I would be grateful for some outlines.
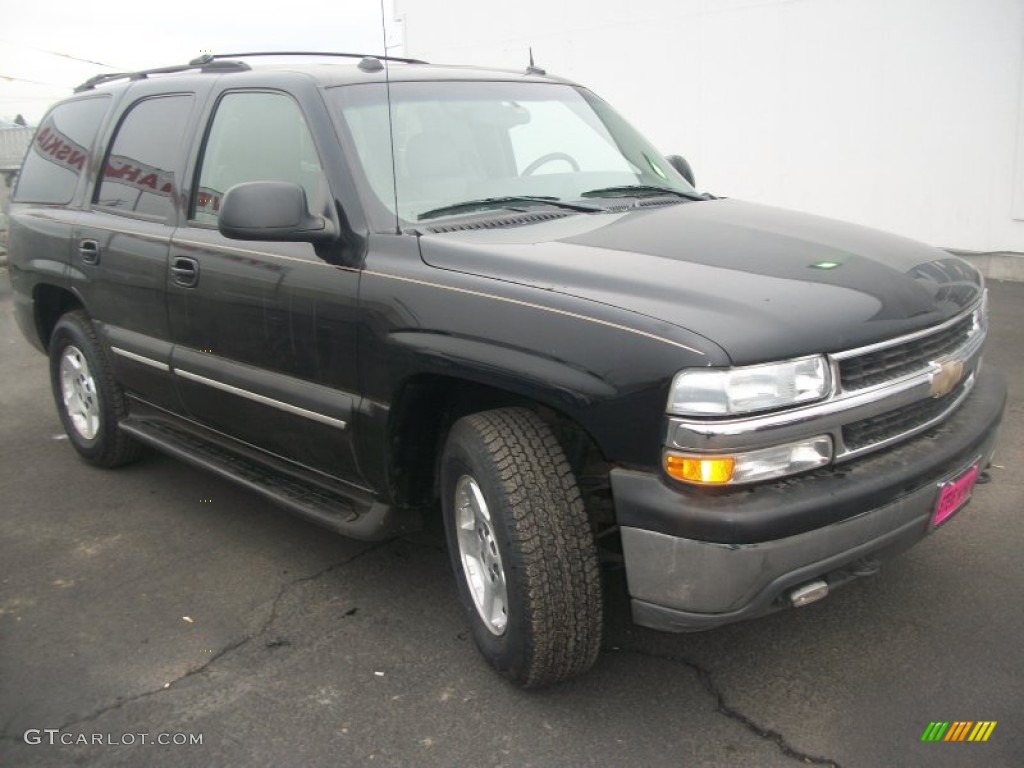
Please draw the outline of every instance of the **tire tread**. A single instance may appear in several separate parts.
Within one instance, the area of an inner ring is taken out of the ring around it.
[[[490,457],[499,487],[499,504],[508,511],[508,531],[514,556],[505,569],[520,568],[528,613],[524,618],[526,641],[524,669],[508,670],[513,681],[525,688],[546,686],[577,676],[592,667],[600,650],[603,620],[600,574],[595,543],[587,514],[572,469],[553,431],[537,414],[523,408],[508,408],[474,414],[460,421],[453,430],[453,436]]]

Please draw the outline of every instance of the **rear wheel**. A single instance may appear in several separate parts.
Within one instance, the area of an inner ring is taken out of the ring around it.
[[[496,670],[521,687],[541,687],[574,677],[592,667],[600,648],[602,625],[602,599],[596,547],[577,484],[563,450],[548,425],[526,409],[503,409],[467,416],[456,423],[449,434],[441,465],[442,500],[448,547],[459,590],[480,652]]]
[[[55,326],[49,345],[51,382],[58,411],[70,442],[85,459],[98,466],[113,467],[134,461],[141,453],[141,446],[118,428],[118,422],[128,414],[124,395],[101,348],[90,320],[84,312],[77,310],[63,315]]]

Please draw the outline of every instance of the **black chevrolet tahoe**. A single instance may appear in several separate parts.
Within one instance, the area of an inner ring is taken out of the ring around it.
[[[53,394],[72,446],[88,461],[104,468],[126,464],[150,446],[217,473],[345,535],[373,541],[415,530],[429,514],[442,515],[452,567],[477,645],[493,668],[524,688],[550,684],[586,671],[599,653],[603,621],[601,563],[624,568],[635,623],[669,631],[700,630],[817,600],[932,532],[964,506],[989,463],[1005,401],[1005,381],[981,362],[988,315],[982,278],[971,265],[939,249],[861,227],[696,192],[686,160],[662,155],[592,91],[540,71],[506,72],[377,57],[236,55],[198,58],[187,65],[93,78],[45,115],[28,152],[10,210],[10,271],[17,320],[26,337],[49,357]]]

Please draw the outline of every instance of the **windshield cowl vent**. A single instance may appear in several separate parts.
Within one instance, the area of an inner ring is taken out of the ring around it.
[[[676,204],[682,202],[679,198],[658,198],[656,199],[638,200],[630,204],[609,206],[606,211],[615,213],[632,210],[637,208],[658,207]]]
[[[482,220],[424,227],[417,227],[420,231],[438,234],[472,230],[494,229],[536,223],[564,218],[572,214],[563,212],[538,212],[489,218]]]

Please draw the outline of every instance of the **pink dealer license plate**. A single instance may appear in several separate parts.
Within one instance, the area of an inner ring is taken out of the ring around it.
[[[964,506],[970,498],[973,489],[980,472],[980,464],[975,464],[954,479],[939,484],[939,495],[931,521],[932,527],[937,527],[947,520]]]

